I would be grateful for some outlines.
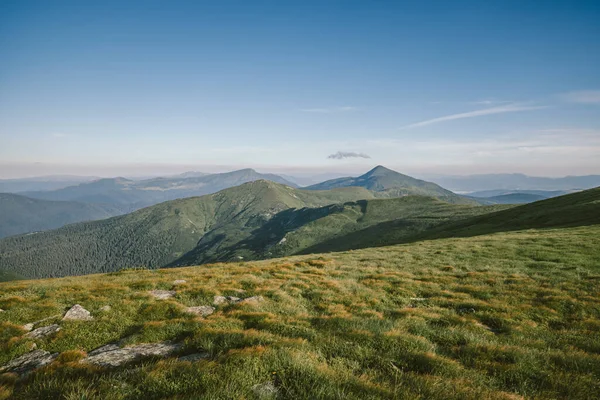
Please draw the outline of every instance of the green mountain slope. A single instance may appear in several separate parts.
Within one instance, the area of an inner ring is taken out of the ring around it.
[[[184,174],[179,176],[160,178],[156,178],[138,181],[121,178],[102,179],[92,182],[69,187],[53,191],[28,192],[27,195],[36,198],[51,200],[72,201],[113,204],[122,207],[128,207],[129,212],[147,206],[170,200],[214,193],[218,191],[245,183],[263,179],[272,181],[296,188],[296,185],[276,175],[270,174],[261,174],[251,169],[244,169],[225,173],[205,175],[191,174]]]
[[[8,238],[0,241],[0,270],[16,272],[28,277],[67,276],[112,271],[127,267],[142,266],[155,268],[167,265],[193,249],[204,236],[213,243],[214,251],[218,251],[220,247],[243,240],[277,213],[290,208],[317,207],[334,203],[372,198],[372,193],[363,188],[346,188],[329,191],[304,191],[267,181],[256,181],[213,194],[200,197],[175,200],[139,210],[130,214],[105,220],[71,225],[52,231]]]
[[[84,221],[97,220],[119,215],[123,213],[118,207],[107,205],[62,201],[53,201],[34,199],[19,195],[6,193],[0,193],[0,238],[25,233],[53,229],[69,224]]]
[[[398,197],[408,195],[417,195],[435,197],[450,203],[461,204],[478,204],[475,201],[458,195],[433,183],[413,178],[381,166],[377,166],[365,174],[358,177],[350,177],[334,179],[306,187],[307,190],[324,190],[343,187],[363,187],[378,193],[378,197]]]
[[[398,198],[363,200],[341,204],[334,204],[317,208],[288,209],[275,215],[256,230],[252,231],[252,235],[243,240],[234,240],[220,241],[212,238],[221,238],[224,232],[218,229],[204,236],[196,248],[170,265],[179,266],[240,259],[262,259],[302,253],[332,251],[367,247],[379,244],[382,234],[388,239],[393,236],[396,241],[407,238],[448,221],[493,212],[508,206],[478,206],[450,204],[435,198],[420,196],[406,196]],[[369,231],[368,235],[359,234],[349,239],[354,233],[384,223],[386,230],[375,229]],[[227,233],[232,239],[236,236]]]
[[[474,236],[499,232],[533,229],[556,228],[584,226],[600,224],[600,188],[596,188],[527,204],[517,206],[503,205],[496,205],[501,208],[493,212],[477,215],[458,220],[449,220],[412,235],[405,235],[405,229],[402,225],[398,226],[398,221],[387,221],[340,237],[334,242],[322,242],[317,246],[310,248],[305,252],[340,250],[351,249],[353,246],[340,246],[339,243],[363,243],[368,246],[381,246],[427,239]]]

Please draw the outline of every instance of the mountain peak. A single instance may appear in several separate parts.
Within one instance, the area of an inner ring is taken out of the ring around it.
[[[374,168],[363,175],[366,176],[374,176],[383,175],[391,173],[393,173],[397,174],[397,172],[387,168],[381,165],[379,165]]]

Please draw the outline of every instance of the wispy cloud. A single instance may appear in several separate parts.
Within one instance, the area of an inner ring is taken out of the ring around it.
[[[330,159],[337,159],[339,160],[347,158],[361,158],[370,159],[371,157],[365,153],[349,152],[338,151],[337,153],[329,155],[327,158]]]
[[[548,106],[537,106],[514,103],[490,108],[445,116],[423,121],[405,126],[404,128],[415,128],[452,120],[471,118],[489,115],[534,110],[546,108]]]
[[[574,103],[585,104],[600,104],[600,90],[586,90],[582,91],[575,91],[566,93],[561,96],[562,99],[568,102]]]
[[[300,111],[304,112],[313,113],[331,114],[334,113],[341,113],[357,111],[358,109],[357,107],[347,106],[342,106],[344,107],[340,107],[318,108],[313,108],[301,109]]]

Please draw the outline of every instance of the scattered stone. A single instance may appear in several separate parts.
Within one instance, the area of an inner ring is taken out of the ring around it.
[[[172,290],[153,290],[149,292],[152,296],[160,300],[162,300],[172,298],[175,296],[176,292]]]
[[[236,303],[241,301],[242,299],[232,296],[214,296],[213,303],[213,305],[219,305],[231,303]]]
[[[87,356],[92,356],[110,351],[117,350],[121,348],[117,345],[118,344],[112,343],[100,347],[89,352]]]
[[[173,281],[173,285],[179,285],[184,284],[188,281],[181,279]]]
[[[168,342],[159,342],[161,343],[143,344],[122,348],[116,348],[112,347],[83,359],[79,362],[96,365],[102,367],[116,367],[148,357],[165,357],[183,348],[182,344],[176,344]]]
[[[38,328],[26,334],[25,337],[30,338],[36,339],[40,339],[51,335],[56,333],[61,329],[59,325],[55,324],[47,326]]]
[[[0,373],[11,372],[16,373],[22,376],[25,375],[34,370],[49,364],[58,356],[58,352],[52,354],[43,350],[35,350],[14,359],[0,368]]]
[[[272,382],[269,381],[264,383],[255,385],[252,388],[252,392],[260,399],[273,399],[277,397],[278,390]]]
[[[112,310],[111,306],[110,305],[106,305],[102,307],[99,310],[103,312],[107,312]]]
[[[196,354],[192,354],[184,356],[178,358],[178,361],[182,361],[195,362],[209,358],[209,353],[194,353]]]
[[[5,312],[5,310],[1,309],[0,308],[0,313]]]
[[[413,297],[409,299],[412,301],[426,301],[427,299],[428,298],[417,297]]]
[[[37,349],[37,344],[34,342],[32,342],[30,346],[30,351],[32,351],[36,349]]]
[[[263,296],[252,296],[239,301],[240,303],[249,304],[253,304],[258,303],[264,301],[264,300]]]
[[[214,313],[215,312],[215,308],[211,306],[198,306],[194,307],[188,307],[185,312],[191,313],[205,317]]]
[[[34,323],[30,323],[23,325],[23,329],[29,332],[30,331],[33,329],[34,325]]]
[[[67,311],[62,320],[73,320],[88,321],[93,319],[89,311],[88,311],[80,305],[76,304]]]

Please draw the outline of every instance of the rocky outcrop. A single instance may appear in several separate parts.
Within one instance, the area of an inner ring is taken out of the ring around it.
[[[51,363],[58,356],[58,352],[52,354],[43,350],[34,350],[11,361],[0,368],[0,373],[11,372],[23,376],[35,370]]]
[[[248,303],[256,303],[264,301],[263,296],[254,296],[246,298],[242,298],[231,296],[214,296],[213,303],[216,306],[225,304]]]
[[[204,317],[205,317],[214,313],[215,312],[215,308],[211,306],[196,306],[194,307],[190,307],[186,308],[186,312],[198,315]]]
[[[80,305],[76,304],[67,311],[62,320],[73,320],[86,321],[93,320],[92,314]]]
[[[121,348],[115,345],[110,345],[104,346],[91,352],[89,357],[83,359],[79,362],[103,367],[118,367],[122,365],[143,359],[149,357],[164,357],[176,352],[182,348],[182,344],[166,342],[143,344]]]
[[[173,285],[181,285],[186,283],[187,281],[182,279],[178,279],[173,281]]]
[[[56,333],[61,329],[59,325],[55,324],[47,326],[38,328],[26,334],[25,333],[25,337],[35,339],[41,339]]]

